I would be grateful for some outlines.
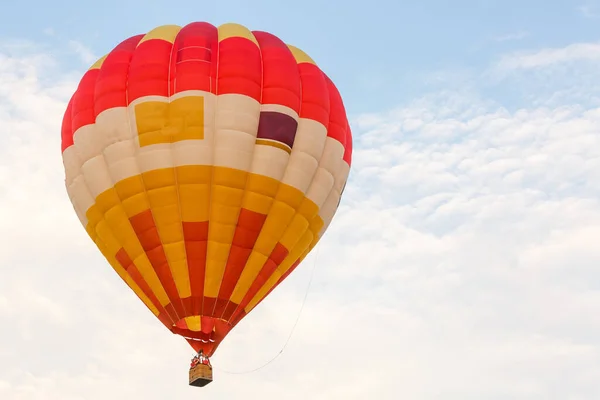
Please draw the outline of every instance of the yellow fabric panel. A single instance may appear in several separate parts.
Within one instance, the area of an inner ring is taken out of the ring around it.
[[[282,245],[288,237],[292,240],[296,239],[297,235],[300,235],[292,247],[285,247],[292,250],[273,274],[254,297],[245,309],[247,313],[258,304],[267,293],[298,259],[303,259],[314,247],[319,239],[318,235],[324,223],[322,219],[318,214],[318,206],[313,202],[305,197],[294,219],[303,221],[302,226],[308,228],[299,233],[297,226],[292,222],[281,240]]]
[[[293,220],[295,214],[300,207],[304,198],[304,194],[291,186],[280,184],[275,199],[256,242],[249,259],[231,296],[232,301],[239,304],[247,292],[258,275],[261,269],[278,242],[282,239],[289,223]],[[302,235],[302,231],[298,234],[295,230],[294,234]],[[290,234],[290,242],[294,235]],[[300,225],[295,228],[300,230]]]
[[[266,139],[257,139],[256,142],[257,145],[262,145],[271,146],[279,149],[284,151],[289,154],[291,154],[291,148],[287,145],[283,143],[274,140]]]
[[[268,259],[268,256],[253,249],[248,259],[240,277],[230,298],[231,301],[239,305],[251,286],[254,280]]]
[[[279,201],[275,201],[267,217],[253,249],[231,296],[231,301],[239,304],[247,292],[266,261],[279,240],[285,228],[284,221],[291,220],[295,210],[284,203]]]
[[[95,243],[100,251],[115,271],[125,282],[140,299],[150,310],[155,316],[158,316],[160,312],[152,303],[150,300],[143,292],[127,272],[116,259],[115,256],[111,255],[102,241],[98,239]]]
[[[297,214],[293,217],[292,221],[283,235],[279,241],[286,249],[293,249],[295,245],[309,226],[309,222],[302,216]]]
[[[148,32],[141,40],[138,44],[138,47],[142,43],[149,40],[156,39],[161,39],[169,42],[173,44],[177,35],[181,29],[181,27],[176,25],[164,25],[155,28]]]
[[[99,221],[103,219],[103,215],[94,203],[86,212],[86,218],[88,222],[86,228],[85,226],[86,231],[95,243],[97,237],[96,228]]]
[[[159,316],[160,312],[152,303],[150,300],[133,280],[129,274],[126,274],[124,279],[126,283],[150,310],[155,316]]]
[[[201,317],[199,316],[191,316],[193,317],[188,317],[184,318],[188,328],[192,331],[197,332],[201,331]]]
[[[280,240],[281,244],[288,249],[293,249],[304,233],[309,228],[310,224],[309,222],[316,216],[319,210],[318,206],[313,202],[307,198],[304,198],[301,204],[298,206],[296,214]]]
[[[253,42],[258,46],[258,42],[253,34],[249,29],[242,25],[233,23],[226,23],[218,27],[218,40],[222,41],[228,38],[235,37],[240,37],[245,38]]]
[[[134,111],[140,147],[164,143],[173,143],[184,140],[200,140],[204,139],[204,128],[205,108],[203,96],[186,96],[170,101],[147,101],[135,105]]]
[[[324,225],[324,221],[321,216],[317,215],[311,221],[309,230],[314,234],[313,240],[309,247],[308,251],[311,251],[316,245],[319,241],[320,239],[319,232],[321,232],[322,228]]]
[[[324,222],[321,216],[317,215],[316,217],[311,220],[309,229],[314,233],[315,240],[316,240],[314,244],[313,243],[313,248],[315,244],[316,246],[316,241],[318,241],[319,237],[318,236],[324,224]]]
[[[129,221],[129,216],[125,211],[123,203],[127,203],[126,195],[135,197],[142,196],[146,197],[145,192],[136,194],[137,190],[143,190],[144,186],[136,185],[138,176],[123,181],[97,196],[96,203],[87,211],[88,223],[86,230],[95,233],[96,243],[99,238],[104,244],[109,255],[115,256],[121,248],[125,250],[152,291],[163,306],[169,303],[168,297],[148,259]],[[126,200],[121,204],[120,196]]]
[[[116,183],[115,189],[122,200],[122,205],[125,212],[129,218],[139,214],[149,209],[150,205],[147,195],[146,195],[144,182],[141,175],[136,175]]]
[[[230,243],[223,243],[214,240],[214,235],[210,233],[224,228],[216,224],[209,227],[209,235],[207,247],[207,252],[205,274],[205,283],[204,292],[205,296],[216,297],[218,293],[224,272],[231,245]]]
[[[284,202],[275,200],[267,217],[254,247],[254,250],[259,252],[267,256],[269,256],[286,229],[286,225],[291,221],[296,210]]]
[[[159,301],[162,306],[167,306],[170,302],[165,290],[160,281],[155,271],[146,254],[145,252],[137,258],[133,260],[134,264],[144,279]]]
[[[103,63],[108,55],[109,54],[107,54],[98,59],[89,69],[90,70],[96,69],[100,69]]]
[[[298,213],[308,220],[312,222],[318,216],[319,208],[315,203],[308,198],[304,198],[298,209]]]
[[[99,210],[102,214],[106,213],[110,208],[120,205],[120,199],[117,192],[114,188],[110,188],[97,196],[95,203]]]
[[[212,297],[217,297],[221,284],[240,212],[248,173],[244,171],[228,168],[215,167],[211,186],[212,198],[210,207],[205,284],[205,296]]]
[[[180,298],[191,297],[191,285],[189,276],[187,259],[185,247],[185,241],[164,245],[164,249],[174,281],[178,291]]]
[[[315,61],[303,51],[300,49],[294,46],[290,45],[288,45],[288,47],[292,53],[295,59],[298,64],[303,63],[310,63],[316,65]]]
[[[144,251],[129,221],[129,220],[122,207],[114,207],[106,212],[104,217],[118,243],[120,249],[121,246],[132,260],[142,254]]]
[[[243,202],[243,208],[267,216],[271,207],[277,192],[280,182],[272,178],[260,175],[253,174],[249,174],[247,183],[245,196]]]
[[[210,199],[210,186],[212,171],[212,166],[205,166],[196,165],[192,166],[183,166],[177,167],[177,174],[182,220],[186,222],[197,222],[208,221],[209,217]]]
[[[278,189],[276,200],[282,201],[288,205],[296,210],[298,210],[306,196],[299,190],[291,186],[285,184],[281,184]]]
[[[247,313],[255,307],[258,303],[277,282],[282,275],[306,252],[315,235],[312,231],[308,230],[304,232],[302,237],[274,273],[267,280],[267,281],[245,308],[245,312]]]
[[[111,228],[105,220],[101,220],[96,226],[96,230],[97,236],[105,245],[109,254],[114,254],[115,256],[122,246],[114,235]]]
[[[276,196],[260,234],[254,247],[255,250],[267,256],[269,256],[277,243],[283,235],[288,225],[299,208],[304,196],[302,192],[288,185],[280,184],[277,191]]]
[[[142,174],[156,227],[180,298],[191,297],[191,288],[187,265],[185,246],[179,201],[177,182],[175,168],[166,168],[149,171]]]

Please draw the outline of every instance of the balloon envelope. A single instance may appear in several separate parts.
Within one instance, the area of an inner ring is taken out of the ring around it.
[[[333,83],[305,53],[266,32],[252,31],[233,23],[217,27],[200,21],[183,27],[167,25],[123,41],[85,73],[65,112],[62,128],[62,148],[67,190],[76,213],[95,244],[122,279],[169,330],[186,338],[195,350],[211,355],[229,331],[293,271],[320,239],[335,214],[351,167],[352,137],[340,94]]]

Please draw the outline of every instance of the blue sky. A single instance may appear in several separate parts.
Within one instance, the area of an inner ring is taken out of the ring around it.
[[[302,2],[244,1],[176,2],[108,0],[86,4],[56,0],[51,3],[9,1],[0,14],[0,205],[0,252],[0,400],[163,399],[203,396],[213,399],[365,400],[600,400],[600,395],[600,114],[600,0],[494,1],[335,2]],[[354,136],[353,167],[339,210],[321,244],[289,278],[232,331],[213,358],[216,381],[201,391],[186,386],[190,348],[183,340],[167,332],[120,281],[85,234],[66,195],[60,147],[60,126],[66,103],[88,65],[125,38],[163,24],[183,24],[196,20],[242,23],[252,29],[269,31],[307,51],[335,81],[345,99]],[[282,356],[252,375],[223,372],[253,370],[280,352],[304,304],[298,325]],[[303,303],[313,267],[315,276]],[[367,355],[357,363],[356,348]]]
[[[345,97],[348,110],[353,113],[374,111],[392,107],[427,91],[434,91],[449,84],[461,88],[472,85],[475,79],[491,98],[502,98],[521,105],[524,94],[518,90],[507,92],[502,83],[485,82],[483,77],[466,77],[465,73],[486,68],[506,52],[544,47],[560,47],[573,42],[596,41],[600,30],[597,19],[592,17],[599,2],[555,1],[428,1],[400,2],[373,0],[368,2],[272,1],[192,1],[180,0],[167,3],[155,0],[124,1],[110,0],[85,4],[75,1],[57,0],[50,7],[39,1],[10,2],[0,15],[0,37],[9,38],[19,37],[45,44],[53,52],[60,55],[71,39],[83,44],[97,55],[103,55],[121,40],[165,23],[183,24],[196,20],[204,20],[217,24],[231,21],[243,24],[253,29],[269,31],[306,50],[336,82]],[[67,54],[59,58],[68,65],[81,68],[80,60]],[[440,71],[452,71],[451,75],[439,76]]]

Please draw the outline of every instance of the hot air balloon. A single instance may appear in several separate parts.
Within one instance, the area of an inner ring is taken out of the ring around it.
[[[195,22],[185,26],[165,25],[125,40],[91,66],[83,76],[65,111],[62,126],[62,152],[67,192],[80,221],[105,258],[133,292],[170,331],[183,337],[205,361],[212,355],[229,332],[298,266],[319,241],[335,214],[350,171],[352,148],[352,138],[342,99],[333,82],[306,53],[271,34],[230,23],[217,27],[205,22]],[[190,370],[190,384],[202,386],[212,380],[212,368],[195,383]]]

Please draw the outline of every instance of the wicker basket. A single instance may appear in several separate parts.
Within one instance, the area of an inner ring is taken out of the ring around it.
[[[195,366],[190,368],[189,373],[189,385],[191,386],[202,387],[212,382],[213,378],[212,367],[205,364],[199,363]]]

